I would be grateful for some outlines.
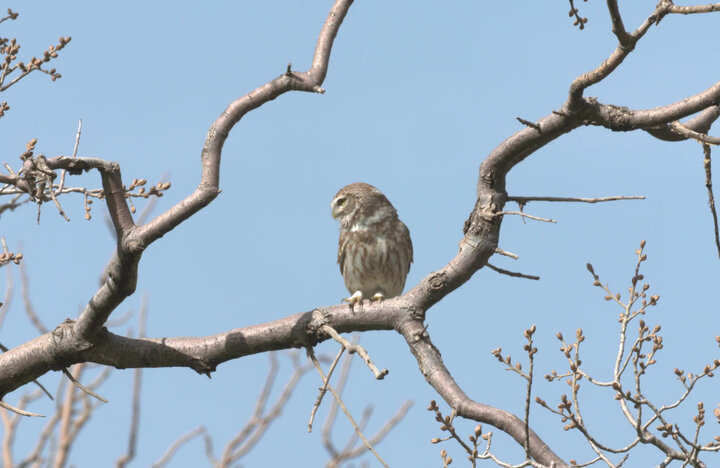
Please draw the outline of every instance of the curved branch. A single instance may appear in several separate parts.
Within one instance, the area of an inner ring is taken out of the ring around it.
[[[720,145],[720,138],[711,136],[704,133],[699,133],[676,121],[669,124],[670,128],[674,131],[688,139],[692,139],[704,144],[709,145],[713,145],[715,146]]]
[[[684,123],[683,125],[690,130],[703,134],[707,134],[711,126],[720,115],[720,105],[714,104],[703,110],[700,114]],[[671,129],[669,123],[663,126],[643,129],[648,133],[657,138],[664,141],[683,141],[687,140],[687,136],[679,134]]]
[[[693,120],[693,125],[700,127],[711,125],[715,118],[716,108],[720,102],[720,82],[717,82],[704,91],[667,105],[645,110],[635,110],[608,104],[603,104],[594,99],[589,98],[583,101],[589,106],[587,117],[591,123],[603,126],[615,131],[627,131],[639,129],[651,129],[655,127],[667,125],[675,121],[701,111],[705,111]]]
[[[135,226],[130,209],[125,198],[125,189],[122,183],[122,178],[119,164],[115,162],[110,162],[97,158],[83,158],[58,156],[47,160],[48,167],[53,170],[60,169],[66,170],[71,174],[78,174],[84,171],[96,169],[100,172],[103,186],[103,192],[111,219],[116,232],[117,239],[123,239]]]
[[[626,32],[615,0],[609,0],[608,5],[613,25],[613,31],[619,39],[620,43],[613,53],[599,67],[576,78],[570,86],[568,102],[571,109],[579,106],[585,89],[600,82],[612,73],[634,49],[635,45],[645,34],[653,24],[657,24],[668,12],[668,2],[660,1],[655,10],[631,35]]]
[[[125,199],[119,169],[116,164],[80,158],[55,158],[55,166],[70,170],[87,170],[87,166],[100,166],[104,190],[110,214],[117,233],[118,244],[117,253],[108,267],[106,280],[85,308],[76,323],[74,334],[83,341],[92,341],[114,309],[136,290],[138,264],[143,251],[151,244],[214,200],[219,193],[219,183],[221,152],[225,141],[234,125],[248,112],[291,90],[322,92],[321,84],[326,75],[332,44],[340,26],[353,0],[336,0],[320,34],[311,71],[302,73],[288,72],[230,104],[210,128],[201,156],[202,168],[200,184],[192,194],[147,224],[136,228]]]
[[[201,180],[197,189],[185,199],[138,230],[138,235],[145,244],[149,244],[161,237],[208,204],[219,194],[219,185],[221,152],[225,141],[234,125],[247,113],[291,90],[323,93],[322,84],[327,74],[331,49],[339,28],[354,0],[336,0],[319,35],[310,71],[300,73],[289,70],[278,77],[231,103],[209,129],[201,156],[202,168]]]
[[[94,348],[102,348],[110,338],[101,328],[113,310],[136,290],[138,262],[146,247],[213,200],[219,192],[220,156],[224,142],[233,126],[248,112],[290,90],[321,92],[320,86],[327,72],[331,48],[340,26],[353,0],[336,0],[319,36],[311,70],[303,73],[288,72],[232,103],[210,128],[202,154],[202,172],[200,184],[194,193],[146,225],[136,228],[126,202],[118,164],[95,158],[71,158],[60,156],[47,161],[48,169],[64,169],[73,174],[96,168],[101,174],[105,196],[118,240],[117,252],[107,268],[106,279],[86,306],[76,322],[66,321],[50,333],[45,334],[0,356],[0,368],[11,370],[0,377],[0,397],[50,370],[57,370],[67,367],[68,363],[75,362],[79,353]]]
[[[511,436],[523,447],[526,437],[525,424],[523,420],[503,410],[471,400],[455,381],[445,366],[439,352],[430,339],[421,321],[413,320],[407,320],[402,325],[400,331],[418,362],[421,371],[428,382],[452,408],[456,415],[469,419],[491,424]],[[546,466],[564,467],[568,466],[540,439],[534,431],[530,430],[528,451],[534,459]]]
[[[87,343],[75,338],[73,321],[67,321],[52,331],[0,354],[0,395],[4,395],[27,383],[34,378],[51,370],[59,370],[75,363],[92,362],[120,368],[187,367],[203,374],[213,372],[220,363],[245,356],[275,350],[312,346],[331,337],[320,330],[326,323],[341,333],[356,331],[381,330],[393,330],[398,314],[405,312],[399,297],[378,304],[366,305],[362,314],[355,314],[348,305],[342,304],[293,315],[263,324],[255,325],[205,337],[152,338],[134,339],[114,334],[104,329],[99,333],[93,343]]]

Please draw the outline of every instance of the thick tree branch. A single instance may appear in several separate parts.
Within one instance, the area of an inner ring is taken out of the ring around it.
[[[491,424],[514,438],[522,447],[525,443],[526,435],[523,420],[509,413],[494,407],[476,402],[470,399],[455,381],[445,366],[438,350],[431,341],[422,323],[416,320],[406,320],[399,329],[417,360],[421,371],[428,382],[452,408],[456,415],[477,421]],[[534,459],[549,467],[553,462],[557,468],[568,466],[531,430],[529,437],[529,451]]]
[[[683,14],[696,14],[705,13],[716,12],[720,11],[720,3],[716,3],[712,4],[691,6],[682,6],[671,4],[668,8],[668,13]],[[663,1],[666,3],[672,3],[665,0]]]
[[[707,108],[701,112],[695,117],[682,124],[687,128],[696,132],[707,134],[712,124],[720,115],[720,105],[716,104]],[[661,140],[668,141],[685,141],[687,137],[676,132],[670,128],[670,123],[659,127],[647,128],[644,130]]]
[[[652,109],[640,110],[634,110],[624,107],[600,103],[596,100],[588,98],[586,101],[590,108],[587,116],[591,123],[603,126],[615,131],[625,131],[650,128],[668,124],[672,122],[704,110],[717,106],[720,101],[720,83],[719,81],[704,91],[674,103]],[[714,111],[708,110],[706,118]]]

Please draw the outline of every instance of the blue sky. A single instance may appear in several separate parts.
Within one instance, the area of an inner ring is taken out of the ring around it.
[[[201,336],[268,321],[339,301],[346,293],[336,262],[337,224],[330,216],[329,201],[341,186],[358,180],[374,184],[388,196],[411,231],[416,256],[408,280],[409,287],[453,257],[474,200],[477,169],[484,156],[522,126],[515,117],[535,121],[561,106],[572,78],[599,65],[616,47],[603,1],[578,4],[589,22],[583,32],[572,26],[568,2],[421,2],[355,2],[335,42],[324,95],[287,94],[244,117],[231,133],[223,151],[220,198],[145,251],[141,264],[137,294],[121,305],[115,315],[139,308],[142,293],[149,299],[149,336]],[[554,225],[505,217],[499,246],[520,256],[519,260],[492,258],[497,266],[543,277],[539,282],[510,278],[485,269],[427,313],[428,331],[457,381],[473,399],[521,414],[525,387],[489,354],[499,346],[519,361],[526,327],[537,324],[536,394],[554,404],[568,386],[543,382],[542,374],[566,368],[554,333],[570,336],[581,326],[586,336],[583,362],[602,379],[608,379],[617,343],[617,307],[604,300],[584,267],[587,262],[617,291],[626,292],[634,266],[634,251],[642,239],[647,239],[645,275],[661,302],[644,320],[663,325],[664,347],[646,383],[647,394],[661,404],[673,401],[683,390],[671,371],[676,367],[696,372],[718,355],[717,279],[720,269],[707,202],[701,149],[695,142],[663,143],[644,133],[617,133],[589,127],[574,131],[536,152],[508,175],[510,195],[578,196],[643,195],[648,199],[595,205],[531,203],[526,212],[559,220]],[[199,181],[199,157],[207,129],[228,103],[282,73],[289,61],[296,70],[306,70],[331,2],[284,1],[110,3],[106,2],[29,2],[11,6],[21,17],[0,25],[0,34],[19,38],[22,58],[37,55],[61,35],[74,37],[54,65],[64,77],[54,83],[36,74],[1,95],[12,107],[0,121],[5,160],[15,167],[27,141],[38,137],[37,151],[50,156],[72,153],[78,119],[84,119],[79,154],[120,162],[125,181],[143,177],[153,184],[166,174],[173,186],[156,208],[163,211],[192,191]],[[70,224],[48,204],[38,226],[33,206],[2,215],[0,232],[14,249],[22,242],[34,307],[49,328],[76,314],[94,292],[113,245],[99,202],[94,204],[92,221],[85,221],[81,196],[62,198]],[[135,466],[150,466],[179,435],[201,424],[207,426],[218,451],[249,418],[269,364],[263,354],[222,364],[210,380],[187,369],[155,369],[144,373],[140,438]],[[707,88],[720,78],[719,15],[670,16],[647,34],[623,65],[606,81],[587,90],[603,102],[642,109],[665,105]],[[360,339],[378,365],[391,371],[382,382],[356,362],[345,398],[356,417],[368,403],[375,406],[371,434],[408,398],[416,403],[400,426],[377,449],[391,466],[441,466],[440,447],[428,442],[442,433],[425,406],[437,396],[425,382],[401,337],[393,332],[369,332]],[[326,461],[319,428],[307,435],[306,424],[320,383],[316,374],[307,375],[281,417],[254,451],[243,460],[244,466],[285,466],[290,458],[317,467]],[[111,401],[99,409],[72,451],[71,462],[80,467],[109,464],[125,451],[132,371],[117,369],[100,393]],[[607,444],[625,445],[633,436],[610,393],[583,386],[586,423]],[[577,434],[564,432],[560,420],[534,405],[531,424],[564,459],[588,460],[592,454]],[[709,416],[718,402],[716,381],[704,381],[672,419],[690,432],[697,401],[704,401]],[[35,337],[17,297],[0,334],[1,343],[11,346]],[[199,438],[183,447],[172,466],[205,466],[204,448]],[[653,9],[655,1],[622,4],[626,27],[633,30]],[[17,442],[18,458],[30,447],[44,420],[24,420]],[[509,463],[523,459],[517,445],[497,434],[493,449]],[[631,466],[649,466],[662,460],[656,450],[640,448]],[[73,185],[100,186],[96,173],[70,179]],[[336,426],[339,446],[352,429],[341,417]],[[54,404],[43,400],[30,409],[50,415]],[[459,465],[464,458],[459,446],[444,445]],[[0,285],[9,273],[19,282],[16,268],[0,268]],[[282,356],[281,383],[290,373],[290,361]],[[55,372],[40,379],[51,389],[59,377]],[[336,343],[323,343],[318,352],[335,354]],[[710,419],[704,431],[706,441],[717,431]],[[475,423],[458,424],[468,435]]]

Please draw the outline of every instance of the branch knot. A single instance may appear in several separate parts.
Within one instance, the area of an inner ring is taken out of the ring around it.
[[[432,274],[432,275],[428,280],[428,286],[431,290],[435,291],[444,288],[447,280],[446,274],[444,271],[440,271]]]

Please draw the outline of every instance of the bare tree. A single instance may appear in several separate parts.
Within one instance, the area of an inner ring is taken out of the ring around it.
[[[320,33],[310,69],[301,73],[288,66],[286,72],[230,104],[210,128],[201,155],[202,169],[198,188],[179,203],[144,224],[134,222],[129,198],[148,195],[140,179],[124,185],[119,164],[94,157],[35,155],[33,140],[22,155],[23,167],[0,176],[1,193],[14,196],[27,194],[38,205],[52,200],[63,215],[56,197],[63,193],[64,173],[99,172],[102,190],[77,190],[105,201],[117,239],[117,248],[99,288],[75,320],[70,320],[0,355],[0,397],[7,395],[47,373],[74,364],[94,363],[122,368],[187,367],[201,374],[212,374],[220,363],[254,354],[289,348],[305,348],[315,364],[312,348],[320,342],[334,338],[346,351],[359,353],[378,380],[386,374],[373,364],[366,350],[348,342],[339,334],[356,331],[395,330],[402,336],[426,380],[451,409],[451,415],[443,415],[436,402],[429,407],[456,441],[452,422],[458,417],[492,425],[513,438],[525,450],[525,460],[520,466],[571,466],[529,427],[527,410],[524,418],[470,398],[453,377],[430,338],[425,320],[427,312],[484,266],[515,276],[528,276],[492,266],[488,260],[495,254],[513,255],[499,248],[499,234],[504,215],[552,221],[525,213],[522,209],[529,202],[599,202],[607,199],[510,196],[506,190],[506,178],[513,168],[544,146],[582,126],[593,125],[613,131],[643,130],[658,139],[670,142],[692,139],[703,143],[707,181],[712,206],[710,147],[720,141],[708,134],[711,125],[720,115],[720,82],[699,93],[650,109],[632,109],[584,95],[588,88],[603,81],[619,68],[645,34],[669,15],[705,14],[720,11],[720,4],[681,7],[668,0],[661,0],[633,31],[626,28],[616,0],[606,1],[618,45],[603,63],[579,76],[569,86],[567,100],[536,122],[517,118],[526,127],[510,136],[487,155],[480,165],[476,197],[464,227],[458,253],[442,269],[429,273],[402,296],[379,303],[365,304],[360,315],[346,305],[322,306],[269,322],[205,337],[163,338],[130,338],[107,331],[105,324],[120,304],[135,292],[142,253],[152,244],[213,201],[219,194],[220,160],[226,137],[245,114],[289,91],[322,93],[333,42],[353,1],[336,0]],[[649,434],[647,426],[640,427],[635,444],[653,444],[666,455],[665,466],[674,460],[701,467],[700,452],[717,450],[716,445],[703,444],[697,435],[688,437],[662,420],[663,408],[653,409],[638,390],[632,393],[619,382],[622,372],[632,367],[637,388],[644,368],[650,365],[656,350],[644,351],[644,343],[658,344],[657,332],[640,323],[638,341],[617,355],[618,368],[613,381],[596,383],[611,388],[627,410],[629,420],[639,427],[641,418],[628,407],[651,407],[650,423],[661,421],[660,431],[672,436],[683,448],[673,449]],[[608,292],[625,310],[626,324],[658,301],[635,289],[643,281],[637,269],[627,303]],[[531,400],[534,326],[525,333],[530,372],[526,374],[498,350],[495,356],[520,374],[528,382],[527,409]],[[574,380],[585,378],[577,354],[584,335],[579,330],[574,344],[563,343],[570,369],[564,376]],[[558,414],[581,432],[584,428],[576,401],[564,399]],[[473,464],[491,451],[479,448],[479,441],[492,438],[478,428],[472,435],[473,447],[462,442]],[[612,451],[584,432],[601,461],[616,467],[603,453]],[[581,30],[587,22],[571,0],[571,16]],[[323,370],[317,365],[327,391],[336,394]],[[703,369],[702,376],[710,376],[717,366],[714,362]],[[505,210],[507,201],[519,203],[521,211]],[[330,452],[340,457],[353,451],[339,451],[327,442]],[[704,420],[704,408],[698,408],[698,434]],[[699,374],[685,377],[690,392]],[[170,186],[160,184],[151,189],[154,196]],[[236,446],[229,447],[223,459],[233,459]],[[370,451],[373,445],[358,431]],[[61,182],[56,185],[57,171],[61,171]],[[446,452],[443,463],[450,463]]]

